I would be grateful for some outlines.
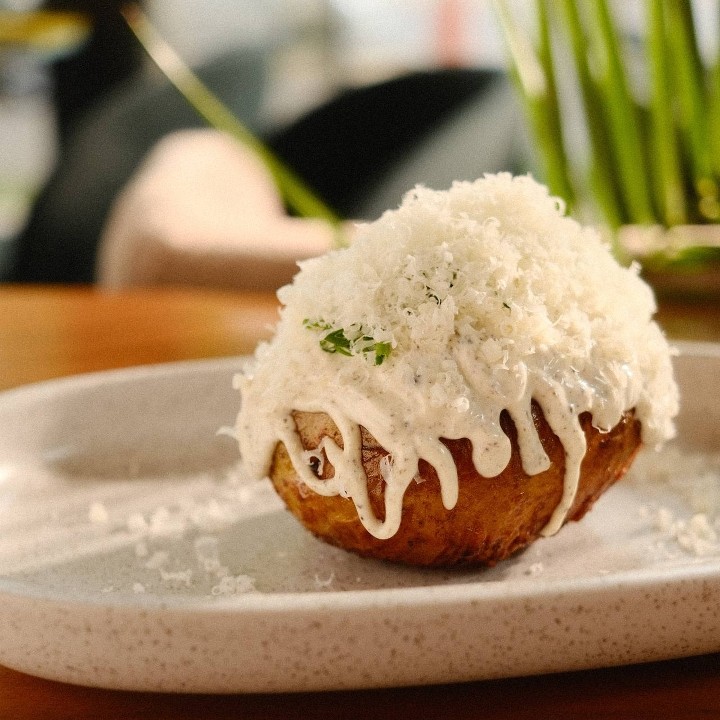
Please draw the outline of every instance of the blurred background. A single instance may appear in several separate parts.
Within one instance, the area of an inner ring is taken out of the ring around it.
[[[519,96],[508,77],[507,49],[492,0],[148,0],[140,4],[165,39],[235,114],[317,190],[344,217],[372,218],[398,203],[403,193],[418,182],[443,189],[454,179],[472,179],[488,171],[535,172],[537,167]],[[93,282],[95,246],[112,201],[156,141],[176,129],[204,125],[144,53],[120,15],[121,0],[0,0],[0,280]],[[630,49],[629,78],[640,90],[648,77],[634,71],[632,48],[638,46],[647,2],[630,0],[610,3],[624,43]],[[699,45],[704,54],[717,54],[718,3],[701,0],[693,4]],[[571,154],[585,153],[581,131],[573,132],[573,96],[565,99],[570,109],[566,141]],[[511,2],[516,19],[533,13],[533,2]]]
[[[484,0],[151,0],[142,6],[168,42],[193,67],[207,70],[204,78],[251,127],[266,136],[278,133],[347,89],[376,85],[418,71],[434,71],[440,68],[484,68],[494,71],[504,65],[505,52],[491,3]],[[40,3],[35,0],[1,0],[0,5],[0,279],[7,276],[18,236],[25,229],[34,202],[69,147],[78,147],[84,154],[91,151],[77,139],[82,127],[87,131],[93,114],[105,113],[105,143],[127,142],[108,133],[122,128],[112,103],[130,105],[154,83],[162,86],[162,79],[129,34],[124,32],[117,12],[122,3],[108,0]],[[13,33],[13,23],[38,10],[85,12],[102,28],[74,27],[72,22],[37,27],[24,39]],[[143,112],[157,115],[158,136],[171,125],[160,116],[174,112],[175,103],[158,94],[160,105],[150,103]],[[477,91],[481,84],[476,78],[446,100],[452,108]],[[365,207],[347,208],[372,215],[382,208],[366,197]],[[197,124],[184,115],[178,125]],[[385,203],[387,193],[379,193],[378,203]],[[418,110],[408,105],[408,115]]]

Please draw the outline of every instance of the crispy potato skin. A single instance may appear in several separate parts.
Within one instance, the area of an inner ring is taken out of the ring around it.
[[[480,477],[473,464],[471,443],[468,439],[443,440],[455,460],[459,478],[459,498],[455,508],[448,510],[442,505],[439,480],[433,467],[421,459],[418,475],[421,482],[411,482],[404,498],[401,526],[395,536],[379,541],[367,531],[359,520],[352,500],[338,496],[324,497],[313,492],[298,479],[283,443],[276,445],[270,472],[271,481],[289,509],[307,529],[324,541],[364,556],[424,566],[493,565],[525,547],[538,537],[562,497],[565,460],[562,444],[547,423],[539,406],[533,402],[533,418],[544,447],[552,462],[548,471],[529,477],[522,469],[514,424],[506,412],[501,417],[501,425],[513,445],[511,461],[501,474],[493,478]],[[640,424],[631,410],[611,432],[601,433],[592,427],[590,414],[581,415],[581,423],[587,439],[587,451],[582,464],[579,490],[567,520],[580,520],[603,492],[626,472],[640,447]],[[380,518],[384,517],[384,484],[379,467],[380,459],[387,454],[368,431],[361,427],[363,462],[374,512]],[[305,449],[316,449],[323,437],[329,436],[342,446],[342,438],[332,420],[326,414],[295,412],[294,418]],[[335,469],[325,461],[322,478],[331,477]]]

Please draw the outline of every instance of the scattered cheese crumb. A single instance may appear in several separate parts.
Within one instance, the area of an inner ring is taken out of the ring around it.
[[[186,528],[186,524],[182,517],[172,514],[167,507],[160,506],[151,514],[149,525],[149,531],[151,535],[160,537],[182,534]]]
[[[188,519],[192,526],[196,527],[202,530],[211,531],[222,527],[228,524],[233,518],[231,508],[214,498],[210,498],[207,502],[194,504],[189,513]]]
[[[668,540],[673,540],[682,550],[699,557],[720,553],[720,544],[718,540],[718,534],[705,513],[697,513],[687,518],[678,516],[666,507],[659,507],[655,512],[643,513],[644,517],[649,517],[656,529]]]
[[[720,454],[687,451],[671,445],[660,453],[644,453],[639,456],[625,481],[641,488],[651,488],[656,491],[665,491],[681,502],[685,509],[672,509],[664,504],[644,505],[639,508],[639,516],[660,534],[663,543],[669,543],[686,553],[699,557],[720,554]]]
[[[181,571],[166,571],[160,567],[160,573],[162,581],[165,583],[175,587],[179,586],[190,587],[192,579],[192,570],[188,569]]]
[[[248,593],[256,591],[255,584],[255,579],[247,575],[238,575],[236,576],[225,576],[220,579],[219,583],[212,587],[211,594],[215,596],[222,596]]]
[[[201,569],[206,573],[214,575],[218,577],[222,577],[228,574],[228,568],[221,564],[218,553],[218,542],[217,538],[209,536],[200,536],[194,542],[194,547],[196,558]]]
[[[544,571],[544,567],[542,562],[535,562],[529,566],[525,572],[525,574],[529,575],[534,577],[540,575]]]
[[[314,580],[316,588],[323,589],[331,587],[335,579],[335,575],[332,571],[329,576],[325,579],[320,578],[316,573]]]
[[[88,520],[94,525],[107,525],[109,522],[109,514],[105,506],[100,502],[92,502],[88,510]]]

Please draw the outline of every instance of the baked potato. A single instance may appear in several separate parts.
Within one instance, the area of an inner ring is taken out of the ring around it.
[[[529,477],[522,468],[515,427],[507,411],[501,414],[501,427],[511,441],[513,450],[510,462],[498,476],[489,478],[480,476],[473,465],[471,443],[468,439],[442,440],[452,455],[458,471],[459,497],[456,506],[449,510],[443,506],[438,477],[433,467],[423,460],[419,461],[418,474],[405,492],[400,529],[389,539],[379,539],[370,534],[360,521],[353,501],[340,495],[322,496],[309,489],[297,475],[284,445],[277,443],[272,460],[269,478],[290,510],[310,532],[327,542],[364,556],[423,566],[493,565],[522,549],[539,537],[562,497],[565,471],[565,453],[559,438],[553,433],[537,403],[532,402],[533,422],[552,465],[545,471]],[[640,424],[633,411],[628,411],[610,432],[601,432],[593,427],[590,413],[579,417],[588,445],[581,467],[579,487],[566,520],[579,520],[607,488],[625,474],[641,444]],[[387,452],[366,429],[362,428],[362,460],[374,513],[381,521],[384,517],[384,485],[380,464]],[[303,447],[309,451],[318,449],[325,435],[342,447],[342,436],[330,417],[323,413],[294,412],[293,416]],[[314,472],[321,480],[333,477],[334,469],[324,456],[320,460],[308,453]]]

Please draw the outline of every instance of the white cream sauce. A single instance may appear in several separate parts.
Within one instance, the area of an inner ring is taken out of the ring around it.
[[[434,467],[439,477],[443,505],[450,510],[456,505],[459,490],[457,470],[450,452],[440,439],[469,438],[473,448],[473,462],[480,476],[493,477],[502,472],[510,461],[512,445],[500,425],[500,414],[507,409],[516,427],[522,467],[529,476],[548,470],[550,463],[531,416],[531,401],[535,400],[566,451],[563,496],[542,533],[552,536],[563,524],[576,496],[586,441],[578,418],[584,411],[592,412],[597,427],[610,430],[637,401],[640,389],[629,381],[621,394],[601,382],[594,387],[582,380],[572,384],[551,378],[545,368],[530,368],[524,364],[511,371],[494,375],[491,383],[473,364],[466,345],[459,344],[451,351],[467,382],[466,403],[433,407],[427,401],[427,393],[422,384],[404,383],[390,367],[371,367],[361,391],[334,378],[328,365],[348,363],[364,364],[364,358],[318,357],[314,372],[286,385],[284,397],[268,398],[267,374],[275,380],[282,369],[269,363],[257,369],[258,374],[238,377],[243,402],[236,427],[245,468],[252,477],[267,475],[276,442],[283,442],[300,481],[308,490],[324,496],[340,495],[352,499],[362,523],[371,535],[384,540],[394,535],[400,526],[403,498],[408,486],[418,477],[418,463],[421,458]],[[384,467],[385,491],[384,521],[372,513],[361,451],[361,425],[367,429],[390,455]],[[326,413],[337,426],[342,437],[342,447],[326,436],[314,454],[302,446],[292,415],[293,410]],[[317,476],[309,460],[323,451],[335,470],[333,477],[324,481]]]

